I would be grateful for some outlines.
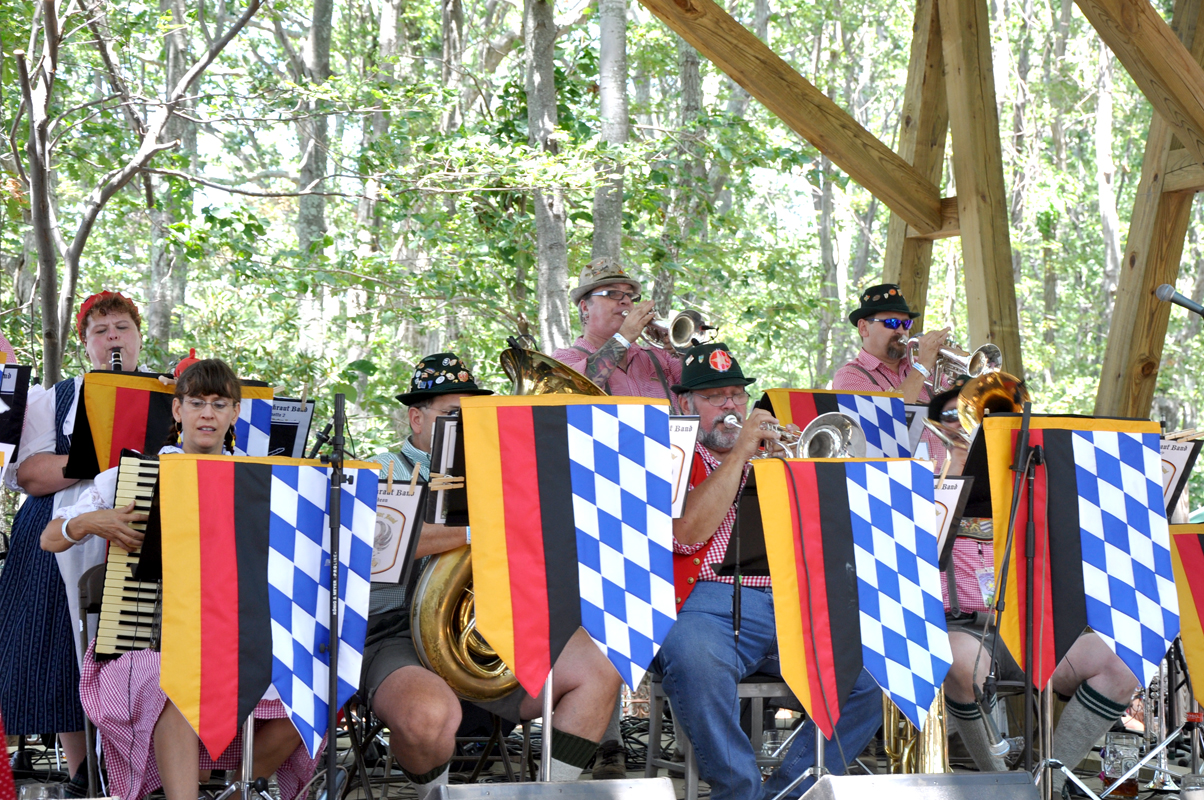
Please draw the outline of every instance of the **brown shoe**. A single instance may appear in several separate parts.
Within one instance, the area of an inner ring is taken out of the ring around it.
[[[627,775],[624,747],[617,741],[607,741],[600,744],[597,751],[592,772],[592,778],[596,780],[610,780],[625,779]]]

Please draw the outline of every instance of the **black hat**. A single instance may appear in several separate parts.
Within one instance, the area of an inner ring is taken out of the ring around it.
[[[729,352],[726,344],[720,342],[697,345],[686,350],[682,356],[682,374],[681,383],[671,387],[672,391],[678,394],[697,390],[737,385],[745,386],[754,382],[754,378],[745,378],[739,365]]]
[[[860,306],[849,314],[848,318],[851,324],[856,325],[859,320],[877,313],[886,312],[904,313],[913,319],[919,316],[919,312],[911,311],[897,284],[880,284],[865,289],[860,296]]]
[[[406,405],[412,405],[422,400],[446,394],[491,395],[492,391],[479,388],[464,363],[454,353],[439,353],[427,356],[417,364],[411,381],[409,392],[397,395],[397,400]]]
[[[945,404],[952,398],[958,395],[960,391],[972,378],[967,374],[960,374],[954,378],[949,388],[933,397],[928,406],[928,418],[934,421],[940,421],[940,415],[943,410]]]

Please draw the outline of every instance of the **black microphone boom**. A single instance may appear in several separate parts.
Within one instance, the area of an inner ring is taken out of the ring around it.
[[[1204,306],[1196,302],[1176,291],[1173,286],[1166,284],[1159,285],[1154,293],[1157,298],[1164,302],[1170,302],[1180,306],[1199,315],[1204,316]]]

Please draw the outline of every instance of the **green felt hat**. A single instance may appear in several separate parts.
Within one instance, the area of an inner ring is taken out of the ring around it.
[[[682,356],[682,382],[671,387],[673,392],[678,393],[737,385],[744,386],[753,383],[756,379],[745,377],[739,365],[729,351],[724,342],[697,345],[686,350]]]
[[[939,421],[940,415],[945,404],[953,397],[957,396],[965,385],[971,380],[971,376],[963,373],[956,376],[953,381],[946,390],[934,396],[930,402],[928,408],[928,418],[934,421]]]
[[[415,367],[409,392],[397,395],[397,400],[406,405],[411,405],[422,400],[440,395],[449,394],[490,395],[492,391],[479,388],[464,363],[453,353],[439,353],[426,356]]]
[[[882,312],[890,312],[907,314],[912,319],[918,317],[920,313],[911,311],[897,284],[880,284],[865,289],[860,295],[860,306],[849,314],[848,319],[855,326],[860,319]]]

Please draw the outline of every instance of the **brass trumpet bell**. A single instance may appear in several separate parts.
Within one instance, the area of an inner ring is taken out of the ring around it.
[[[1022,413],[1024,403],[1031,401],[1031,396],[1023,381],[1013,375],[1000,371],[978,376],[967,382],[960,391],[957,402],[958,415],[964,431],[969,432],[976,430],[985,416],[991,413]]]
[[[663,349],[671,349],[680,353],[695,345],[707,342],[713,339],[716,328],[707,324],[699,312],[692,309],[688,309],[673,316],[667,324],[661,320],[654,320],[646,326],[642,336],[646,342],[655,347]]]
[[[861,428],[853,418],[839,412],[831,412],[817,416],[801,432],[798,447],[798,457],[807,458],[864,458],[866,454],[866,438]]]

